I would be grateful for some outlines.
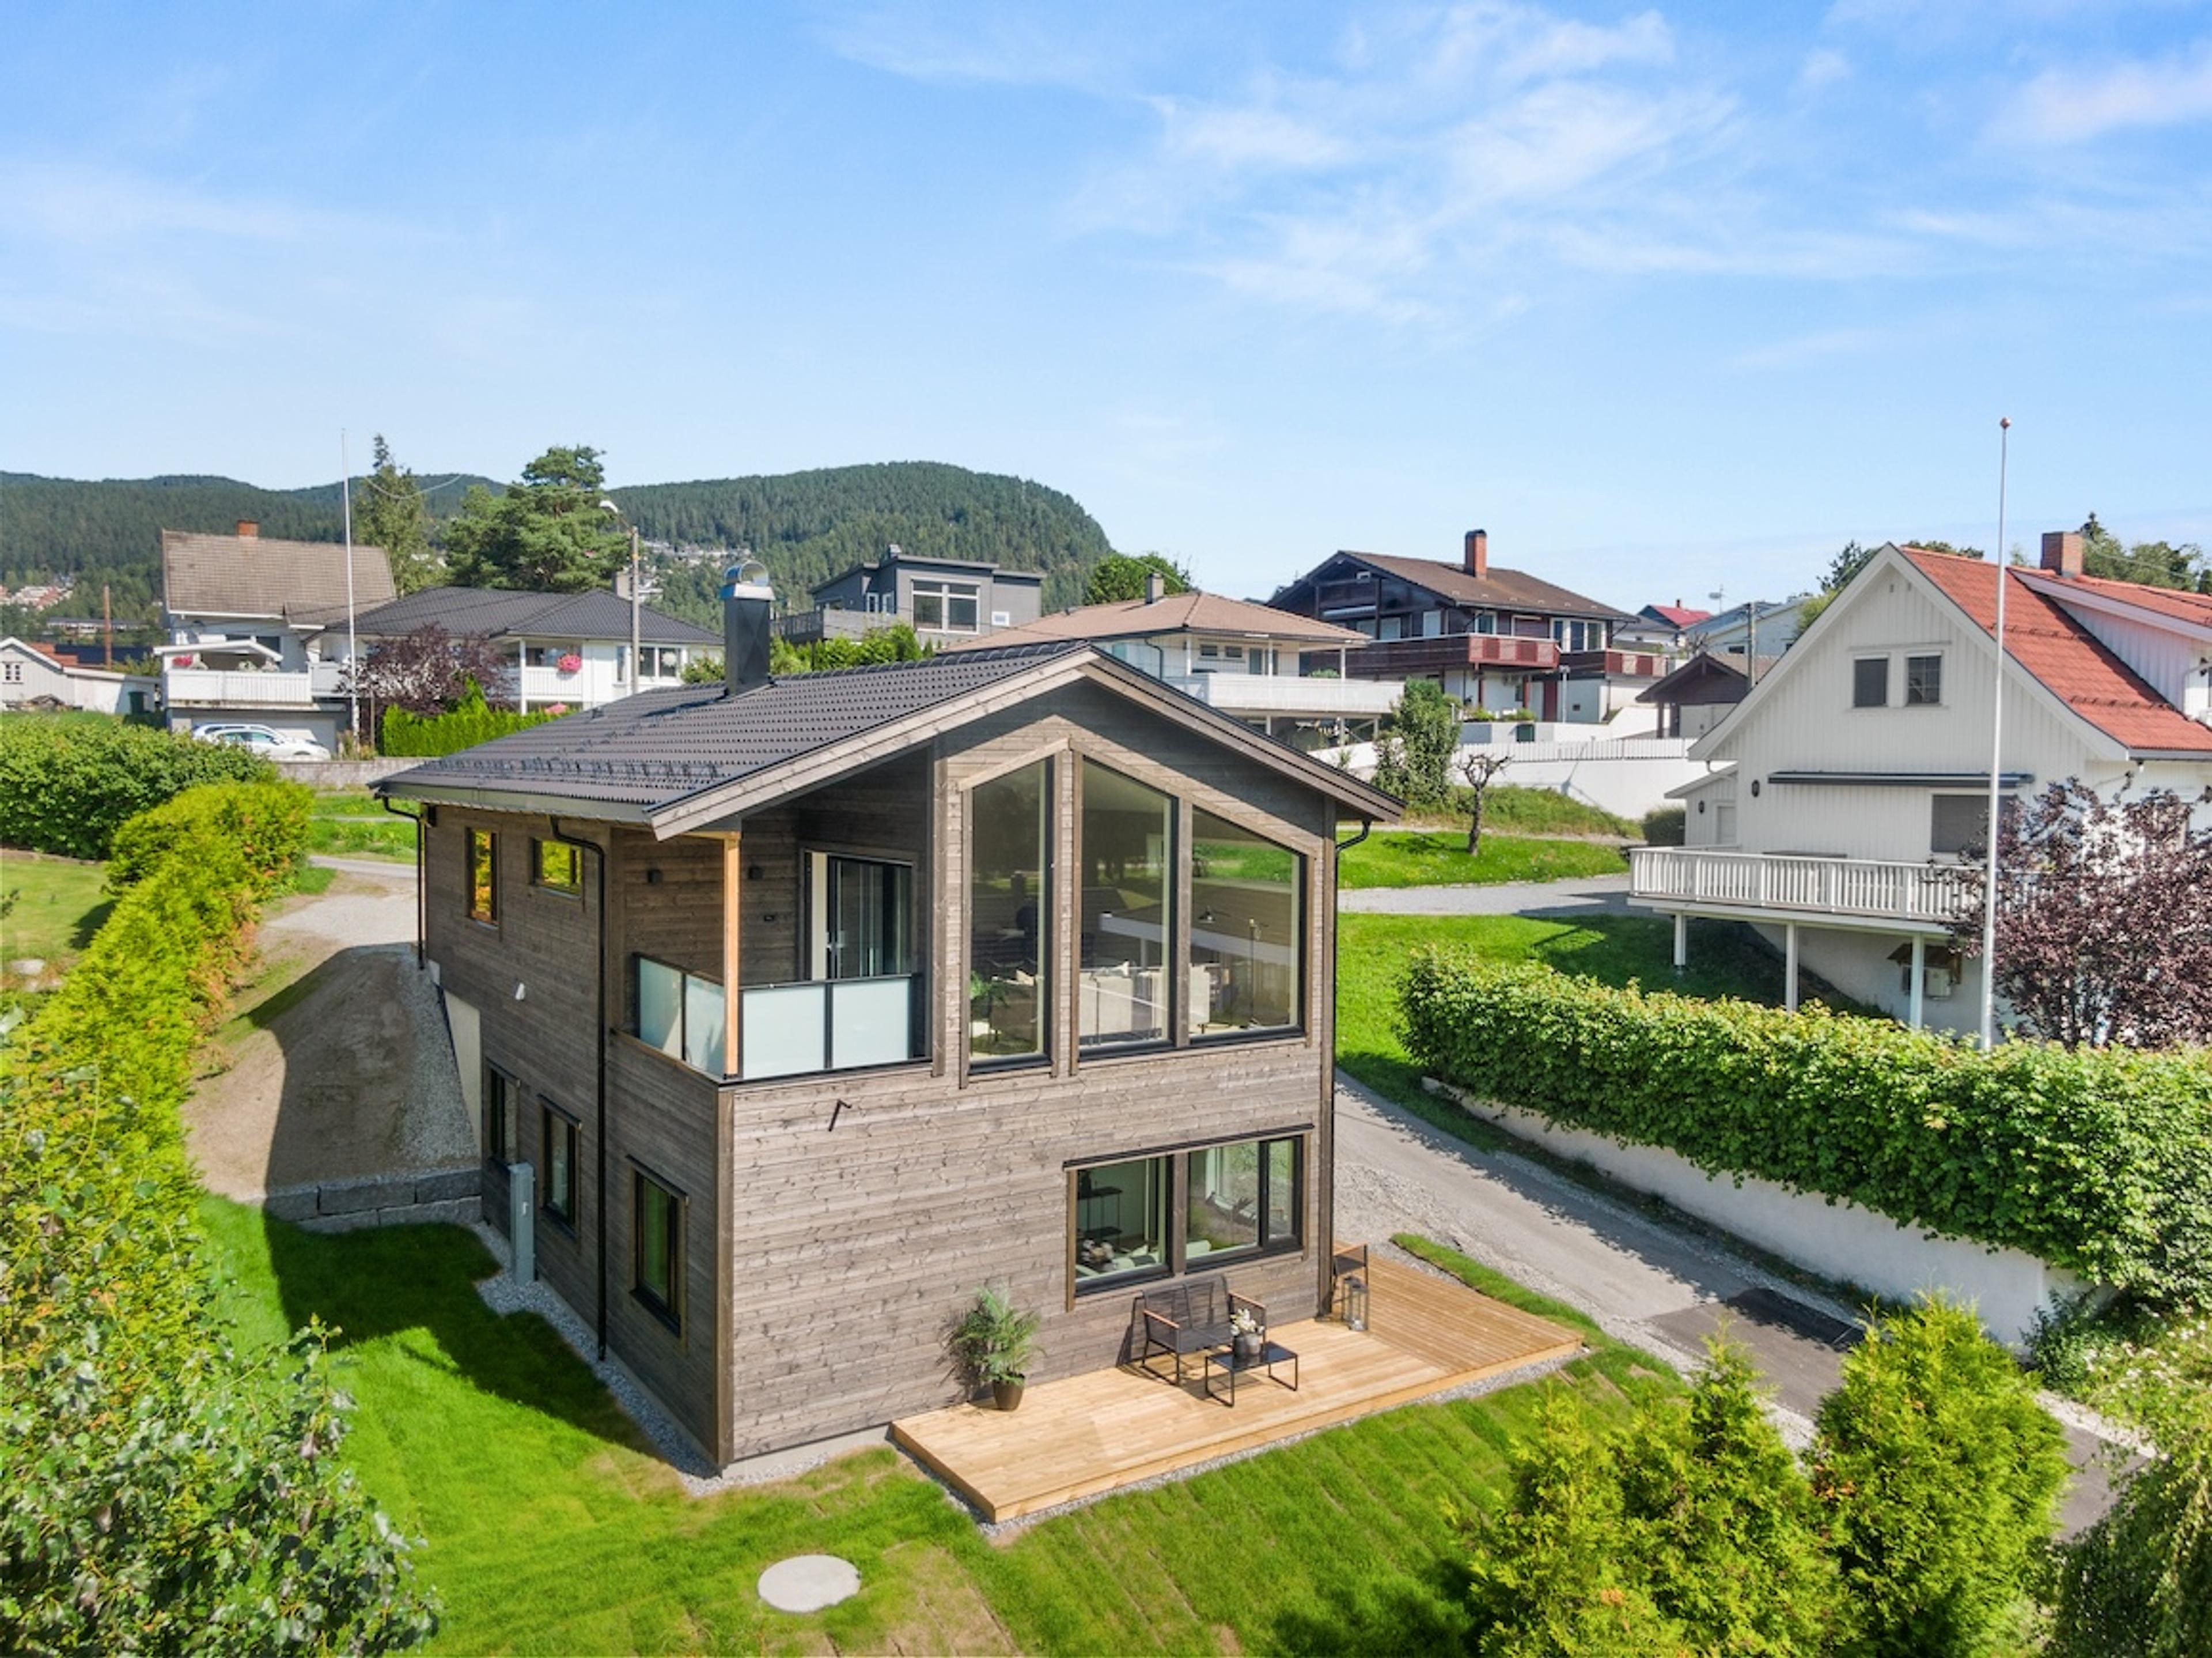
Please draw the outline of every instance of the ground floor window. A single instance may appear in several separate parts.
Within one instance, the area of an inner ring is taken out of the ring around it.
[[[680,1289],[682,1276],[682,1221],[684,1201],[679,1194],[641,1170],[634,1173],[634,1291],[640,1300],[672,1328],[680,1328]]]
[[[1168,1212],[1173,1158],[1154,1157],[1084,1169],[1077,1173],[1074,1206],[1075,1271],[1079,1287],[1088,1288],[1165,1272],[1169,1268]]]
[[[1303,1225],[1304,1136],[1284,1135],[1094,1165],[1076,1171],[1070,1221],[1076,1291],[1082,1294],[1128,1281],[1225,1264],[1256,1254],[1301,1247]]]
[[[497,1067],[486,1064],[483,1082],[483,1148],[486,1161],[513,1162],[515,1151],[513,1138],[514,1112],[518,1102],[514,1081]]]
[[[575,1178],[580,1161],[580,1124],[549,1102],[544,1102],[543,1115],[543,1190],[540,1205],[546,1215],[571,1229],[576,1219]]]
[[[1299,1232],[1299,1145],[1293,1138],[1202,1148],[1186,1154],[1187,1197],[1184,1253],[1186,1266],[1197,1266],[1204,1258],[1297,1246]]]

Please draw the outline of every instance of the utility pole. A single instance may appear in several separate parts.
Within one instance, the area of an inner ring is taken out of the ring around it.
[[[112,670],[113,664],[113,630],[112,613],[112,584],[103,582],[103,600],[104,667]]]
[[[361,738],[358,688],[359,671],[353,554],[351,535],[349,475],[349,456],[346,431],[342,428],[341,437],[343,550],[347,601],[348,656],[346,669],[349,708],[349,731],[357,744]]]
[[[1995,1033],[1996,929],[1998,897],[2002,712],[2004,680],[2006,592],[2008,583],[2005,543],[2006,487],[2010,420],[2001,416],[1998,535],[1994,556],[1996,585],[1995,620],[1996,671],[1992,698],[1992,731],[1988,812],[1985,838],[1987,843],[1982,958],[1983,967],[1980,1042],[1984,1052],[1993,1048]]]
[[[640,531],[633,521],[629,528],[630,550],[629,574],[630,596],[630,689],[634,694],[641,688],[641,625],[642,589],[640,566]]]

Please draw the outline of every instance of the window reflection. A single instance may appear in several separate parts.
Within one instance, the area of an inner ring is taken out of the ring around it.
[[[969,872],[970,1051],[977,1059],[1041,1055],[1044,1051],[1044,1010],[1049,1004],[1048,976],[1043,970],[1048,932],[1047,811],[1050,795],[1048,762],[1041,762],[978,786],[972,792],[970,818],[973,846]]]
[[[1300,983],[1299,895],[1303,859],[1291,851],[1201,810],[1194,813],[1189,1029],[1195,1035],[1257,1029],[1295,1028],[1299,1023]]]
[[[1174,803],[1170,797],[1086,760],[1082,771],[1079,1005],[1078,1035],[1085,1047],[1160,1041],[1167,1038],[1171,847]]]

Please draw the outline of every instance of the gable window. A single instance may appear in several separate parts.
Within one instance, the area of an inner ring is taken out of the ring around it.
[[[548,1102],[542,1102],[542,1136],[543,1187],[540,1204],[544,1213],[567,1229],[573,1229],[576,1219],[576,1175],[580,1163],[580,1124]]]
[[[467,872],[469,882],[469,918],[483,924],[497,923],[497,902],[496,835],[489,829],[472,828],[466,831]]]
[[[709,1076],[725,1076],[726,1004],[722,983],[641,956],[635,957],[635,1034],[641,1042]]]
[[[1201,810],[1193,814],[1189,1031],[1194,1036],[1296,1028],[1301,1022],[1303,951],[1299,928],[1303,858],[1283,847]]]
[[[1184,1265],[1188,1269],[1222,1257],[1297,1247],[1299,1238],[1300,1196],[1299,1144],[1293,1138],[1206,1147],[1187,1153]]]
[[[1170,908],[1173,883],[1171,854],[1175,802],[1167,796],[1086,759],[1082,764],[1080,866],[1080,969],[1078,983],[1079,1042],[1086,1048],[1165,1041],[1169,1036]]]
[[[969,802],[971,848],[968,885],[971,1055],[979,1060],[1038,1056],[1045,1054],[1046,1009],[1049,1006],[1048,854],[1051,776],[1050,762],[1041,762],[975,786]]]
[[[1163,1275],[1170,1269],[1168,1249],[1168,1213],[1173,1158],[1161,1156],[1091,1167],[1076,1172],[1073,1219],[1076,1289],[1080,1292],[1143,1277]]]
[[[518,1096],[514,1080],[494,1066],[486,1063],[483,1080],[483,1149],[486,1162],[513,1162],[515,1153],[513,1137]]]
[[[680,1297],[683,1268],[683,1228],[684,1200],[681,1195],[640,1169],[633,1175],[633,1291],[637,1299],[672,1330],[681,1330]]]
[[[1853,664],[1853,692],[1852,705],[1855,708],[1881,708],[1887,705],[1887,678],[1888,659],[1885,655],[1856,659]]]
[[[1939,706],[1942,701],[1942,659],[1940,654],[1907,656],[1905,662],[1904,702],[1907,706]]]
[[[22,668],[20,663],[11,661],[4,665],[4,683],[22,683]]]
[[[556,841],[538,840],[533,841],[532,884],[544,890],[571,896],[580,894],[581,853],[576,847]]]
[[[979,589],[975,584],[916,580],[913,585],[914,627],[944,632],[970,633],[978,632]]]

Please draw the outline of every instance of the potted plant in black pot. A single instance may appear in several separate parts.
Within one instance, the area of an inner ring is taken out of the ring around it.
[[[978,1291],[975,1303],[955,1327],[951,1343],[955,1357],[973,1386],[990,1385],[997,1408],[1008,1412],[1018,1407],[1024,1388],[1026,1369],[1035,1352],[1035,1339],[1041,1321],[1036,1313],[1016,1309],[1005,1290],[988,1285]]]

